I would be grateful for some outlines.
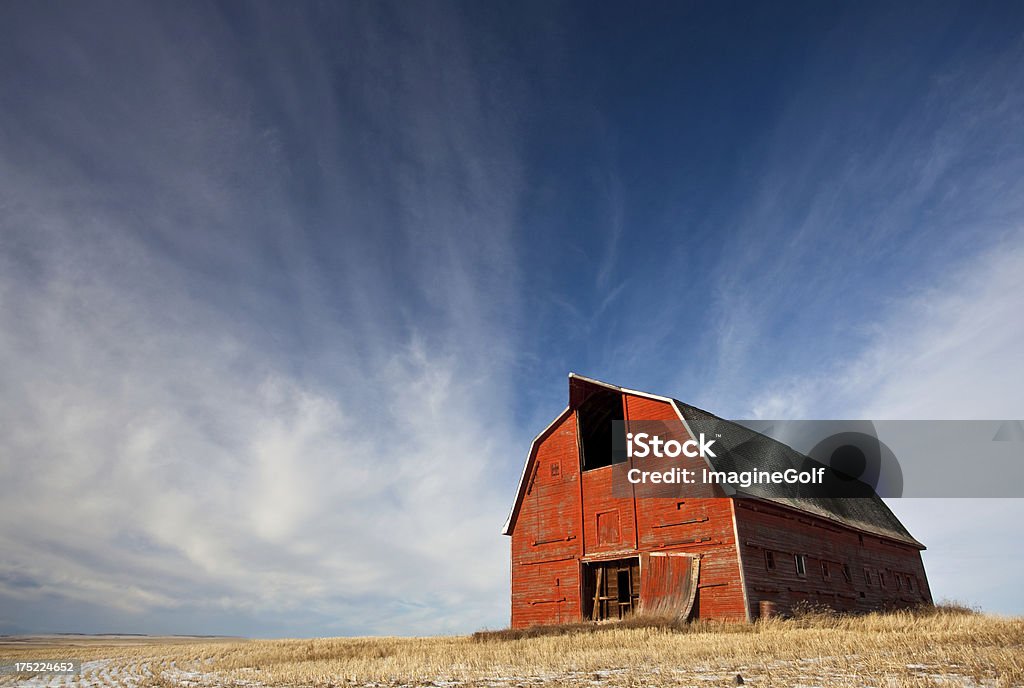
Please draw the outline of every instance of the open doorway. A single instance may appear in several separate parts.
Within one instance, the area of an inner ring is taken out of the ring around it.
[[[639,559],[635,557],[617,560],[583,563],[584,597],[583,618],[597,621],[621,619],[631,615],[639,609],[640,587],[640,574]]]

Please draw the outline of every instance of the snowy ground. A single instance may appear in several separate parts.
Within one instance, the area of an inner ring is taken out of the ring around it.
[[[79,675],[20,677],[0,676],[0,686],[35,688],[111,688],[117,686],[144,688],[148,686],[181,686],[187,688],[258,688],[264,684],[257,680],[258,670],[251,670],[252,678],[237,674],[230,676],[204,670],[201,662],[179,667],[175,661],[142,661],[122,664],[114,660],[94,660],[85,662]],[[660,686],[732,686],[735,674],[695,666],[693,670],[629,669],[613,669],[591,672],[554,673],[525,676],[494,677],[469,681],[435,680],[412,684],[395,682],[361,684],[367,688],[527,688],[544,685],[568,686],[582,688],[640,688]],[[790,663],[741,671],[745,685],[787,685],[796,688],[817,688],[833,685],[893,687],[900,686],[943,686],[973,688],[996,688],[998,681],[975,682],[972,678],[922,665],[906,665],[911,676],[888,677],[883,673],[860,671],[845,675],[820,676],[812,669],[817,660],[806,660],[798,664]],[[340,679],[339,684],[354,685]]]

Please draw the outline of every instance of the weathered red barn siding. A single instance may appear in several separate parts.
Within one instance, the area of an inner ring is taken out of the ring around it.
[[[617,494],[613,488],[613,473],[631,467],[647,470],[663,470],[674,466],[699,471],[706,467],[705,459],[680,457],[670,460],[636,459],[634,463],[582,471],[577,408],[586,397],[586,385],[619,389],[591,381],[582,383],[570,376],[570,407],[534,443],[505,533],[512,535],[512,627],[579,621],[595,596],[595,568],[628,570],[635,590],[646,590],[648,597],[664,594],[658,591],[673,587],[673,593],[657,600],[640,597],[641,609],[678,608],[692,587],[676,585],[692,569],[679,561],[650,561],[661,554],[683,554],[701,559],[693,612],[696,617],[740,620],[758,617],[760,601],[771,601],[778,612],[789,612],[800,600],[853,612],[932,601],[918,545],[902,530],[909,542],[857,530],[837,520],[817,516],[764,499],[727,496],[719,485],[693,484],[669,497],[646,497],[637,485]],[[680,441],[692,438],[675,423],[680,419],[673,402],[620,390],[624,421],[671,421]],[[806,573],[799,576],[793,555],[806,555]],[[635,557],[639,562],[639,581],[634,576],[632,565],[618,560]],[[765,551],[774,553],[774,569],[767,569]],[[644,578],[657,569],[665,580]],[[848,566],[850,581],[844,576],[843,565]],[[821,564],[828,563],[828,577]]]
[[[700,576],[694,611],[697,616],[728,619],[747,619],[747,614],[736,547],[730,500],[716,487],[700,484],[687,487],[688,496],[684,499],[642,497],[635,499],[636,517],[639,549],[643,551],[677,551],[701,555]],[[625,393],[626,419],[678,421],[678,415],[669,403]],[[673,466],[698,471],[706,466],[703,459],[682,456],[670,460],[665,467]],[[655,467],[657,462],[640,458],[634,465],[639,468]],[[683,441],[691,437],[686,434],[675,439]]]
[[[543,623],[556,623],[579,620],[581,616],[580,601],[579,558],[581,554],[580,473],[577,449],[575,413],[568,413],[562,421],[554,425],[540,442],[527,467],[527,491],[521,504],[516,528],[512,535],[512,627],[520,627]]]
[[[799,601],[845,611],[866,611],[887,607],[909,606],[932,601],[919,550],[911,545],[847,528],[832,521],[755,499],[737,498],[736,503],[737,528],[751,607],[756,616],[761,599],[774,602],[779,612],[788,613]],[[806,556],[805,575],[798,575],[795,557],[798,553]],[[766,554],[773,553],[774,569],[768,569]],[[864,568],[870,572],[872,580],[870,585],[865,581]],[[885,578],[885,587],[880,586],[878,574],[881,570]],[[844,564],[849,568],[850,580],[846,580],[843,570]],[[822,563],[827,564],[829,577],[825,576]]]
[[[701,555],[700,574],[694,609],[697,616],[741,620],[747,617],[730,500],[714,487],[694,486],[694,498],[626,498],[613,496],[611,466],[581,472],[574,410],[553,426],[539,442],[526,470],[526,493],[519,508],[512,537],[512,627],[581,620],[583,609],[580,562],[635,556],[644,551],[682,552]],[[633,419],[678,421],[678,417],[669,403],[624,394],[624,417]],[[673,460],[674,464],[699,471],[704,465],[702,459]]]
[[[682,610],[691,610],[696,596],[700,559],[692,554],[676,552],[661,552],[649,553],[645,552],[640,554],[640,566],[643,570],[640,593],[640,613],[661,616],[679,616]]]
[[[612,481],[613,465],[583,472],[582,489],[584,548],[584,554],[591,557],[599,555],[609,556],[613,553],[635,553],[637,534],[635,524],[634,504],[632,498],[617,498],[613,496]]]

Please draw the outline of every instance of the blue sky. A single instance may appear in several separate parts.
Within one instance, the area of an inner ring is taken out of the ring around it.
[[[566,405],[568,371],[677,397],[725,416],[775,418],[1024,418],[1024,9],[1018,4],[884,3],[408,3],[262,4],[9,2],[0,7],[0,461],[0,633],[57,631],[239,634],[253,636],[452,633],[504,626],[508,618],[508,540],[499,535],[530,440]],[[921,541],[935,594],[1022,615],[1021,500],[896,500],[891,505]]]

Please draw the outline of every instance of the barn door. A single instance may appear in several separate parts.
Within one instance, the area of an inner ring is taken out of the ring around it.
[[[641,588],[641,612],[646,615],[670,617],[677,620],[686,620],[692,613],[699,578],[700,558],[680,553],[669,553],[662,552],[643,555],[643,580]]]

